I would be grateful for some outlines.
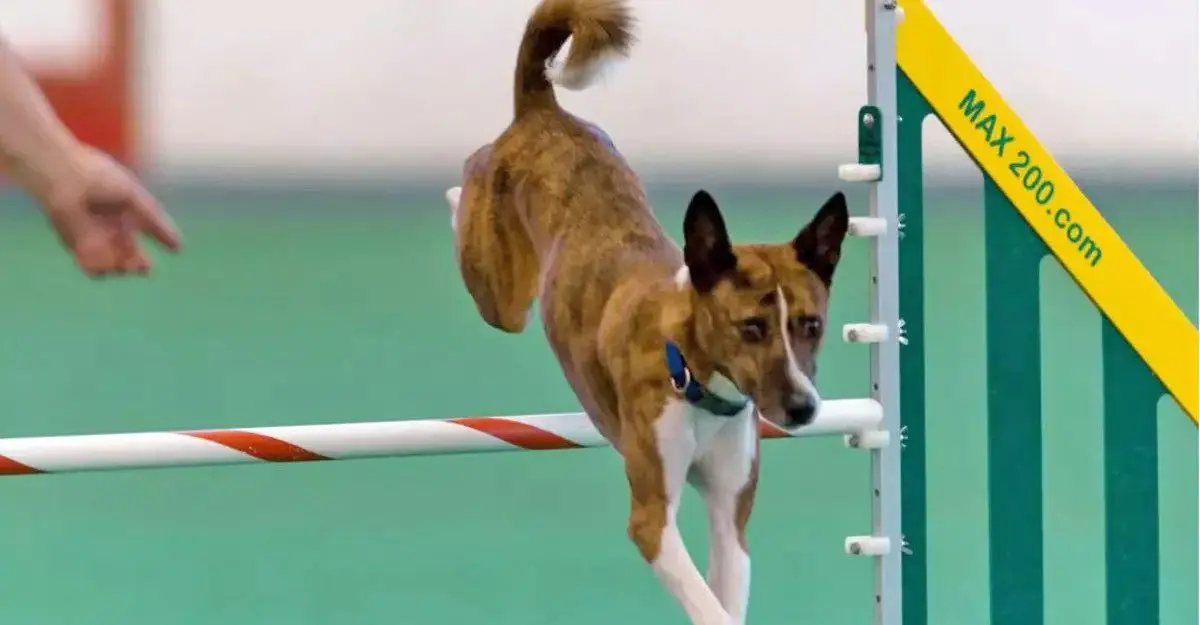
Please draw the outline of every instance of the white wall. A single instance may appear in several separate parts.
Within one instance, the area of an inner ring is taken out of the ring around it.
[[[533,0],[146,0],[144,108],[151,134],[149,149],[164,170],[261,164],[390,168],[451,166],[505,125],[510,109],[510,80],[516,45]],[[854,111],[865,98],[863,11],[861,0],[632,0],[642,25],[634,58],[598,90],[560,97],[575,111],[602,124],[638,164],[727,161],[782,167],[809,162],[829,166],[854,153]],[[928,0],[941,19],[1043,141],[1063,159],[1117,161],[1135,164],[1168,160],[1194,167],[1197,148],[1197,3],[1193,0],[1142,0],[1136,13],[1117,0]],[[29,13],[89,0],[4,0],[1,4]],[[945,161],[954,145],[941,140],[933,156]]]

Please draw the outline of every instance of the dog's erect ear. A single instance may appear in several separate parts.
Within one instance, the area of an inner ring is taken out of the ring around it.
[[[801,230],[792,242],[798,261],[806,266],[818,276],[828,287],[831,283],[834,271],[840,259],[842,244],[847,233],[849,216],[845,197],[842,192],[837,192],[827,200],[811,221]]]
[[[723,276],[735,270],[737,261],[732,249],[724,221],[716,202],[711,195],[704,190],[700,190],[692,197],[686,212],[683,225],[684,237],[684,255],[691,283],[696,290],[702,293],[710,291]]]

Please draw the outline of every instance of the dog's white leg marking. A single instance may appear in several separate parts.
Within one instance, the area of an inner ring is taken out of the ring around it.
[[[752,405],[742,414],[725,423],[712,440],[711,445],[698,462],[696,468],[696,484],[706,504],[709,527],[709,546],[710,550],[707,580],[709,586],[730,616],[733,624],[744,625],[750,592],[750,557],[743,544],[743,527],[738,526],[738,499],[751,480],[752,466],[757,454],[756,411]]]
[[[462,191],[462,187],[454,187],[449,189],[445,192],[445,196],[450,208],[452,227],[457,231],[458,221],[458,210],[460,203]]]
[[[731,625],[730,617],[700,573],[687,550],[676,523],[678,506],[689,469],[695,459],[698,446],[694,410],[687,404],[677,400],[669,400],[654,427],[657,447],[661,456],[668,504],[666,522],[662,535],[659,554],[651,564],[657,576],[681,605],[694,625]]]
[[[777,294],[781,315],[781,334],[785,349],[787,364],[787,373],[793,385],[804,393],[808,400],[815,406],[820,406],[821,399],[814,383],[799,367],[794,351],[791,345],[788,324],[788,305],[782,287],[777,287]]]

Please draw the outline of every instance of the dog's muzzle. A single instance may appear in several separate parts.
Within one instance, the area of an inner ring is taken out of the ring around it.
[[[819,398],[814,398],[807,395],[800,395],[794,398],[790,398],[785,402],[784,411],[787,419],[786,428],[794,428],[804,426],[810,424],[816,416],[820,402]]]
[[[822,402],[821,397],[809,376],[801,372],[797,375],[798,388],[791,391],[784,400],[783,407],[787,422],[786,427],[790,429],[804,426],[810,424],[816,417]]]

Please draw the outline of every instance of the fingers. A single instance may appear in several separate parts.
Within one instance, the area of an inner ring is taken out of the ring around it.
[[[93,230],[83,234],[77,238],[72,248],[75,260],[81,271],[89,277],[94,278],[104,277],[117,271],[118,264],[114,250],[107,236],[97,230]]]
[[[81,271],[90,278],[99,278],[132,274],[146,275],[152,264],[138,242],[138,219],[132,214],[89,215],[84,212],[64,215],[56,215],[52,222],[64,246],[68,248]]]
[[[82,178],[62,181],[58,189],[43,198],[45,211],[64,246],[70,250],[81,270],[90,277],[148,272],[152,263],[139,242],[139,235],[143,233],[169,251],[176,252],[180,247],[180,234],[175,225],[159,204],[130,171],[100,151],[86,147],[76,155],[79,166],[75,168]]]
[[[88,275],[96,277],[134,273],[144,276],[150,272],[151,262],[138,240],[137,233],[144,233],[167,250],[177,252],[180,247],[180,236],[177,228],[153,196],[134,179],[129,178],[125,198],[104,210],[94,203],[88,212],[92,223],[91,228],[99,231],[97,247],[88,254],[80,254],[81,266]]]
[[[133,216],[137,219],[137,229],[146,234],[166,249],[172,252],[176,252],[180,249],[181,239],[179,232],[173,221],[161,207],[157,200],[143,187],[139,184],[135,184],[131,199]]]
[[[122,276],[132,273],[145,275],[150,269],[150,261],[139,246],[132,216],[114,216],[106,218],[97,219],[91,228],[77,240],[74,250],[77,263],[87,276],[92,277]]]
[[[116,229],[111,238],[111,247],[114,256],[113,263],[115,272],[119,274],[134,273],[144,275],[148,273],[150,268],[150,263],[149,259],[142,249],[137,237],[139,230],[138,216],[131,214],[126,214],[121,216],[119,223],[115,224]]]
[[[81,226],[80,220],[71,215],[51,212],[49,215],[51,223],[63,247],[70,251],[75,263],[84,274],[92,279],[103,276],[113,263],[109,260],[106,248],[101,242],[95,240],[95,235]]]

